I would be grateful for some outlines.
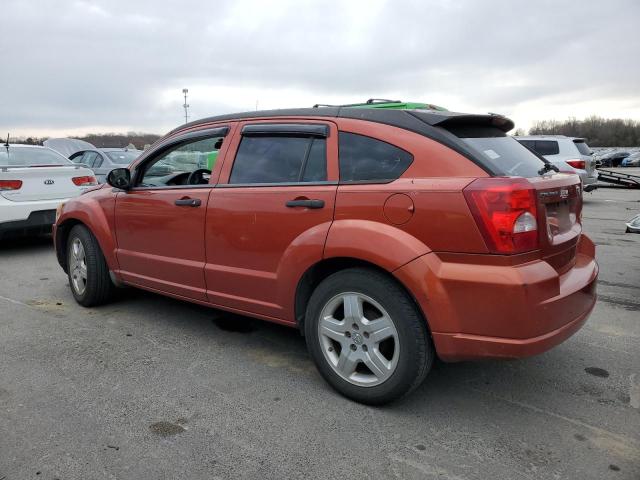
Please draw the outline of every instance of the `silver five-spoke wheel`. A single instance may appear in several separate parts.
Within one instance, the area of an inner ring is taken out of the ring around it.
[[[79,238],[74,238],[71,247],[70,252],[69,267],[72,287],[78,295],[83,295],[86,289],[87,283],[87,271],[86,256],[83,244],[82,243]]]
[[[345,380],[357,386],[376,386],[388,379],[395,371],[399,356],[399,348],[398,333],[391,317],[379,303],[362,293],[348,292],[336,296],[329,300],[322,310],[318,323],[318,334],[325,357],[336,373]]]

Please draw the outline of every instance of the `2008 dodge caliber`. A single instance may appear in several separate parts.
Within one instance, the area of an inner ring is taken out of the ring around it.
[[[305,335],[308,348],[322,376],[339,392],[362,403],[383,404],[407,394],[424,380],[436,355],[445,361],[491,358],[513,358],[538,354],[564,341],[584,324],[595,303],[597,273],[594,244],[581,231],[581,183],[577,176],[557,173],[550,164],[506,134],[514,125],[507,117],[420,110],[385,110],[332,107],[256,112],[208,118],[182,126],[159,141],[129,167],[111,171],[107,184],[60,206],[55,227],[55,246],[59,263],[68,274],[73,295],[79,304],[89,307],[108,301],[117,285],[129,285],[174,297],[299,328]]]

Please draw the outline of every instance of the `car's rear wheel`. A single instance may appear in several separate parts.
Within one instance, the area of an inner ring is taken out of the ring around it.
[[[97,241],[91,232],[84,225],[76,225],[71,230],[67,242],[67,271],[72,294],[77,302],[86,307],[96,306],[107,302],[112,298],[114,291],[114,286],[110,278],[107,264]]]
[[[335,273],[323,280],[313,293],[308,305],[305,318],[305,334],[308,348],[321,374],[337,391],[354,400],[368,404],[383,404],[397,399],[407,394],[420,384],[428,372],[433,362],[434,352],[425,321],[411,298],[391,277],[375,270],[363,268],[354,268]]]

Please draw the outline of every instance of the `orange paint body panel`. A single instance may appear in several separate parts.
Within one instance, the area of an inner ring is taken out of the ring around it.
[[[175,188],[118,190],[106,186],[67,202],[53,229],[59,261],[64,264],[64,232],[74,223],[84,223],[97,238],[115,280],[166,295],[293,326],[297,325],[296,296],[306,272],[325,262],[344,259],[365,262],[392,275],[415,300],[424,315],[438,355],[446,361],[488,358],[511,358],[537,354],[560,343],[580,328],[595,305],[597,272],[594,244],[583,234],[579,219],[565,232],[546,238],[541,233],[539,249],[511,255],[493,254],[463,192],[475,181],[492,175],[460,153],[426,136],[394,126],[351,118],[279,116],[204,123],[171,134],[164,140],[218,126],[230,127],[208,185]],[[228,185],[245,124],[266,123],[325,125],[329,131],[326,139],[327,181],[304,185]],[[381,183],[340,183],[339,131],[364,135],[398,146],[413,156],[413,162],[397,180]],[[553,196],[558,191],[576,203],[575,177],[561,175],[531,180],[538,195],[539,229],[546,229],[555,208],[565,208]],[[287,201],[319,200],[323,208],[287,207]],[[177,207],[175,201],[187,198],[199,200],[198,208]],[[134,170],[154,154],[155,145],[131,166]]]

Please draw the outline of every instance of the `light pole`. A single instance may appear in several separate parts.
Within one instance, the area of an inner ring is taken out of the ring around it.
[[[185,114],[185,123],[188,123],[188,112],[189,104],[187,104],[187,99],[188,89],[186,88],[185,87],[182,91],[184,95],[184,102],[183,106]]]

